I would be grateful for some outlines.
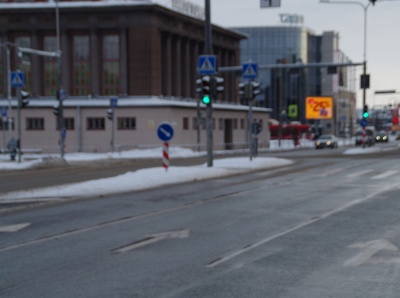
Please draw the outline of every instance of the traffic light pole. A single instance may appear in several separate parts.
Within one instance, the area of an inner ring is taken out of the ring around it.
[[[212,168],[213,164],[213,127],[212,120],[213,122],[212,115],[212,102],[215,98],[214,94],[209,94],[211,95],[211,99],[210,103],[206,106],[207,112],[206,110],[207,120],[206,124],[207,132],[207,166]],[[205,54],[212,54],[212,48],[211,23],[210,0],[205,0]]]

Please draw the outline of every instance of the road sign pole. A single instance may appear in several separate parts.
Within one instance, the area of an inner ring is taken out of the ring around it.
[[[18,160],[19,164],[21,161],[21,147],[22,149],[21,143],[22,145],[21,138],[21,112],[22,96],[20,91],[21,91],[20,87],[17,87],[16,92],[17,90],[18,104],[17,116],[18,120],[18,136],[17,140]]]
[[[8,126],[9,140],[13,139],[12,138],[12,114],[11,95],[11,74],[10,55],[10,49],[7,45],[6,49],[7,53],[7,78],[8,82],[7,86],[8,106],[9,111],[7,112],[9,113],[8,118]]]
[[[111,132],[111,143],[110,141],[111,149],[112,154],[114,151],[114,142],[115,132],[114,134],[115,128],[115,117],[114,112],[115,114],[115,109],[113,105],[112,108],[112,114],[111,125],[112,123]]]
[[[249,149],[250,161],[252,161],[253,155],[253,134],[252,129],[253,115],[252,110],[253,102],[251,98],[247,98],[248,102],[249,102],[248,121],[248,125],[249,143]]]

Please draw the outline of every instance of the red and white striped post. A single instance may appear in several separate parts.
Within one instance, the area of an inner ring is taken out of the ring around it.
[[[169,165],[169,144],[168,142],[164,142],[163,145],[163,152],[162,165],[165,169],[167,172]]]
[[[363,149],[366,145],[366,128],[367,127],[363,126],[361,131],[362,143]]]

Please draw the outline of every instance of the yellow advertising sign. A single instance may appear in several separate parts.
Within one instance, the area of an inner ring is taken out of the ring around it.
[[[333,101],[332,97],[306,97],[306,119],[332,119],[333,111]]]

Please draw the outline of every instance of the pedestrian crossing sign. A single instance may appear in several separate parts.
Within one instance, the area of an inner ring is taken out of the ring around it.
[[[25,85],[24,82],[24,73],[20,71],[13,71],[15,72],[11,72],[11,77],[10,79],[11,83],[11,87],[23,87]]]
[[[200,55],[198,58],[198,73],[202,75],[211,75],[216,73],[216,56],[214,55]]]
[[[246,63],[242,65],[242,77],[246,79],[255,79],[257,76],[257,68],[258,68],[256,63]]]

